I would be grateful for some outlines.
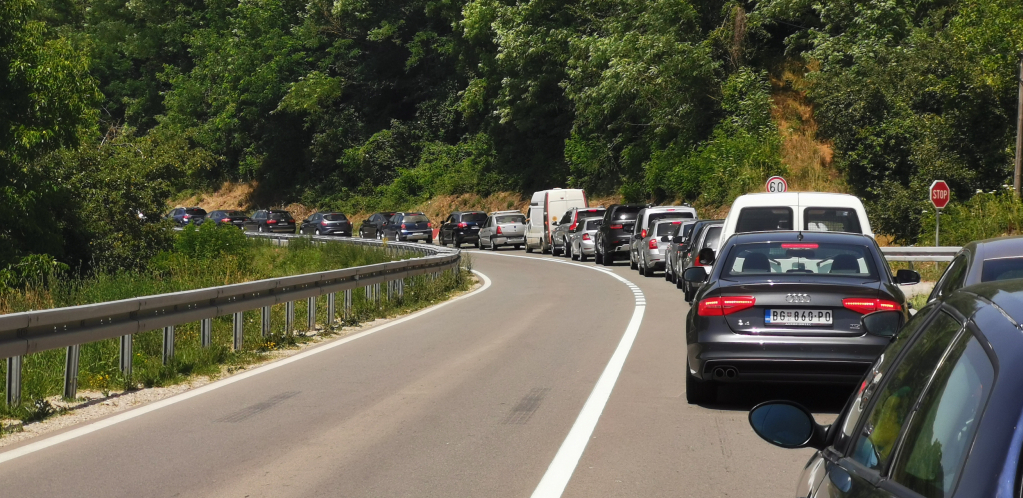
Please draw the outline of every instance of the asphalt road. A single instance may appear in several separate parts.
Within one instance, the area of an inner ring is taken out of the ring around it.
[[[158,408],[71,439],[74,428],[42,439],[56,444],[30,452],[37,439],[0,452],[0,488],[3,496],[199,496],[238,497],[343,496],[520,497],[532,495],[542,480],[566,479],[563,496],[792,497],[797,476],[811,451],[778,449],[758,439],[747,424],[747,410],[761,400],[791,398],[809,405],[827,423],[841,407],[847,393],[818,388],[731,388],[723,391],[718,405],[688,405],[684,393],[684,317],[688,310],[679,291],[660,277],[643,278],[620,262],[611,271],[633,283],[639,291],[592,265],[509,250],[483,254],[472,249],[475,268],[491,280],[489,288],[382,330],[227,383],[203,393],[168,402]],[[584,435],[575,459],[565,438],[571,433]],[[613,386],[605,405],[594,392],[603,373],[603,385]],[[585,431],[582,411],[598,417],[591,434]],[[636,315],[643,317],[631,343],[626,331]],[[577,466],[551,465],[556,456]],[[617,353],[622,362],[619,374],[611,358]],[[26,453],[3,462],[6,452]]]

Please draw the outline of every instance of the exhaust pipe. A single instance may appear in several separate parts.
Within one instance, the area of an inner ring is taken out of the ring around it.
[[[717,379],[721,379],[725,377],[726,373],[724,368],[722,367],[716,367],[713,371],[713,376]]]
[[[733,367],[729,367],[725,369],[725,376],[729,379],[733,379],[737,377],[737,369]]]

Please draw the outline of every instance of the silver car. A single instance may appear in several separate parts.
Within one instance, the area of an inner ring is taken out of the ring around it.
[[[680,251],[679,250],[685,243],[697,221],[695,220],[687,220],[680,225],[678,230],[673,232],[671,240],[668,246],[665,250],[665,279],[674,282],[675,272],[675,266],[678,264]]]
[[[590,218],[579,221],[575,231],[569,231],[567,234],[568,239],[566,244],[567,256],[574,260],[586,261],[588,257],[595,255],[595,242],[596,234],[602,222],[602,218]]]
[[[479,232],[479,238],[476,246],[481,249],[488,248],[495,251],[502,245],[513,245],[515,249],[519,249],[525,243],[526,217],[520,211],[497,211],[490,214]]]
[[[671,241],[671,234],[686,220],[680,219],[661,219],[653,221],[645,237],[636,243],[637,252],[636,263],[640,274],[649,277],[653,276],[654,272],[665,268],[665,253]]]

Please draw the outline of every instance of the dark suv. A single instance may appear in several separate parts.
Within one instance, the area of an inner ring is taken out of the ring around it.
[[[373,238],[380,239],[383,235],[383,231],[389,220],[395,213],[393,212],[376,212],[360,224],[359,235],[362,238]]]
[[[383,237],[388,239],[402,242],[409,241],[425,241],[431,245],[433,241],[433,233],[432,224],[424,213],[418,212],[398,212],[393,215],[387,223],[382,232]]]
[[[270,210],[257,210],[245,223],[246,230],[261,232],[280,232],[295,233],[295,219],[288,211],[282,210],[268,209]]]
[[[609,266],[613,264],[614,259],[628,257],[632,233],[639,211],[647,206],[643,204],[630,204],[624,205],[616,204],[610,206],[604,213],[603,220],[596,236],[595,251],[595,263]]]
[[[299,232],[304,234],[325,235],[351,236],[352,230],[352,224],[343,213],[336,212],[318,212],[313,214],[302,222]]]
[[[208,213],[207,218],[218,226],[222,224],[235,226],[240,229],[244,229],[244,224],[248,217],[243,211],[235,210],[219,210]]]
[[[197,225],[201,224],[205,220],[207,213],[204,209],[197,207],[182,208],[180,207],[172,210],[166,217],[166,218],[174,220],[177,225],[182,226],[186,225],[190,223]]]
[[[438,236],[442,245],[452,244],[456,247],[460,247],[462,244],[467,242],[473,244],[479,239],[479,229],[488,217],[486,213],[481,211],[467,211],[465,212],[454,212],[446,219],[440,227]]]

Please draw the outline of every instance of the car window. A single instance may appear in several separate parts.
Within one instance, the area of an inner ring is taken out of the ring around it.
[[[588,219],[585,223],[585,231],[598,230],[601,225],[603,221],[602,219]]]
[[[340,213],[334,213],[330,214],[321,215],[324,220],[331,221],[346,221],[347,219],[345,215]]]
[[[270,219],[277,220],[286,220],[292,218],[291,214],[285,211],[280,211],[278,212],[272,212],[270,215]]]
[[[654,221],[662,219],[671,218],[677,219],[682,218],[693,218],[692,213],[681,211],[672,211],[668,212],[657,212],[649,214],[648,221],[648,225],[652,224]]]
[[[726,276],[770,275],[771,277],[798,276],[802,274],[812,274],[860,278],[879,279],[873,256],[866,245],[854,244],[803,242],[769,242],[738,244],[730,248],[724,266]]]
[[[918,338],[888,376],[887,382],[875,398],[874,403],[861,428],[854,445],[851,458],[868,468],[881,469],[889,461],[901,430],[907,421],[913,406],[920,397],[939,361],[951,342],[962,328],[962,324],[946,313],[941,311],[924,333],[918,334]]]
[[[865,376],[847,410],[841,424],[836,423],[836,427],[840,428],[834,443],[835,448],[843,452],[854,435],[854,430],[862,415],[885,376],[907,345],[911,343],[918,331],[928,323],[937,305],[932,303],[922,309],[903,326],[888,347],[881,353]]]
[[[932,297],[944,297],[961,288],[964,282],[968,268],[967,254],[959,254],[952,262],[942,277],[937,289],[936,293],[932,294]]]
[[[671,235],[681,224],[680,220],[673,222],[662,222],[657,224],[655,229],[656,231],[656,236],[659,237],[666,235]]]
[[[720,239],[722,228],[721,226],[712,226],[707,229],[707,234],[701,247],[701,248],[710,248],[714,249],[718,246]]]
[[[737,221],[735,233],[781,230],[793,230],[793,213],[791,207],[748,207],[741,210]]]
[[[827,208],[809,207],[804,210],[804,230],[811,231],[862,233],[857,213],[854,209],[846,208]]]
[[[525,216],[520,214],[519,215],[513,214],[508,215],[500,215],[496,216],[496,224],[507,224],[512,223],[525,224]]]
[[[186,213],[194,216],[196,215],[200,216],[205,215],[207,214],[205,210],[198,208],[192,208],[190,209],[186,209],[185,211]]]
[[[641,208],[631,207],[623,207],[616,208],[611,215],[611,221],[633,221],[637,219],[637,216]]]
[[[931,385],[921,401],[918,411],[914,414],[897,461],[893,468],[892,479],[928,498],[941,498],[951,495],[966,458],[978,425],[981,409],[990,392],[994,377],[994,367],[977,338],[968,332],[960,336],[934,375]]]
[[[487,215],[483,213],[469,213],[461,215],[461,221],[466,222],[479,222],[484,221],[487,217]]]
[[[564,225],[570,223],[572,219],[572,211],[570,210],[565,213],[559,222],[560,225]]]
[[[983,265],[981,282],[985,282],[1012,279],[1023,278],[1023,257],[1012,257],[1008,258],[992,259],[984,261]]]
[[[227,211],[225,212],[227,216],[240,217],[244,217],[245,213],[241,211],[235,210],[230,210],[232,211]]]
[[[420,214],[416,214],[414,215],[406,215],[403,220],[406,223],[425,223],[429,222],[429,218],[424,215]]]

